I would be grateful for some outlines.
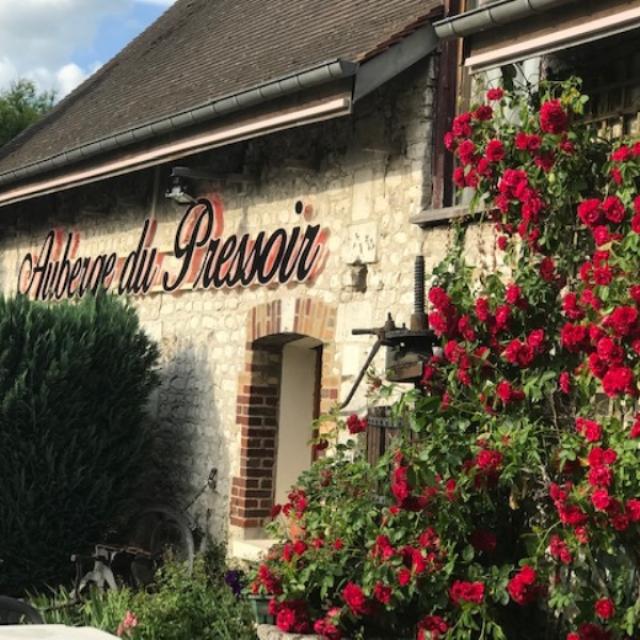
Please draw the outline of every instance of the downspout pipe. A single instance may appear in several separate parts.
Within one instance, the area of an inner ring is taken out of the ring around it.
[[[153,121],[77,147],[11,171],[0,174],[0,187],[41,174],[63,169],[70,165],[90,159],[96,156],[119,150],[131,144],[144,142],[161,135],[165,135],[227,115],[249,107],[254,107],[271,100],[291,95],[299,91],[317,87],[329,82],[355,76],[359,65],[339,58],[287,76],[281,77],[232,95],[226,96],[209,103]]]
[[[459,37],[466,37],[494,27],[503,25],[553,9],[577,0],[496,0],[470,11],[435,22],[433,26],[440,40],[447,40]]]

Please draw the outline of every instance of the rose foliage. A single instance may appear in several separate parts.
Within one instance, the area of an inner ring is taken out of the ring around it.
[[[482,104],[456,118],[444,143],[456,157],[455,183],[475,191],[474,201],[495,228],[497,267],[491,270],[464,264],[464,225],[457,227],[454,247],[435,271],[429,294],[428,320],[442,347],[426,362],[420,388],[404,393],[392,412],[402,427],[381,461],[370,465],[354,440],[336,445],[304,475],[284,508],[289,535],[257,572],[252,590],[272,596],[271,610],[283,631],[315,632],[324,637],[416,637],[420,640],[502,638],[597,640],[640,637],[640,414],[636,414],[640,375],[640,143],[600,141],[580,118],[585,101],[577,81],[545,85],[533,98],[491,88]],[[353,417],[349,423],[358,434],[367,425]]]

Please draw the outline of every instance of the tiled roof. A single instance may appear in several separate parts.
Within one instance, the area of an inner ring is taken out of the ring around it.
[[[442,0],[178,0],[168,11],[115,57],[67,97],[45,118],[0,150],[0,175],[58,154],[204,104],[270,80],[335,59],[359,62],[377,53],[413,26],[434,14]]]

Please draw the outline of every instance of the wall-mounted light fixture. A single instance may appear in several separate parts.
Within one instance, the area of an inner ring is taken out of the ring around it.
[[[192,186],[190,181],[184,174],[188,169],[181,167],[174,167],[171,172],[170,179],[170,183],[169,187],[165,193],[165,197],[174,200],[177,204],[186,205],[194,203],[195,199],[192,193]]]
[[[244,193],[247,184],[254,182],[253,178],[240,174],[216,174],[205,168],[193,168],[182,166],[177,166],[172,168],[170,176],[170,183],[169,187],[165,193],[165,197],[169,198],[180,204],[193,204],[196,200],[194,196],[195,190],[193,185],[194,181],[199,181],[213,183],[222,183],[236,185],[239,187],[239,194]]]

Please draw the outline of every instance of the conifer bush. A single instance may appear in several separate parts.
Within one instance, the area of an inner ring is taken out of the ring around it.
[[[159,350],[141,330],[135,310],[105,293],[79,302],[46,306],[23,297],[0,300],[0,591],[10,593],[57,582],[71,572],[70,554],[98,541],[134,491],[145,459],[145,404],[158,379],[154,370]]]

